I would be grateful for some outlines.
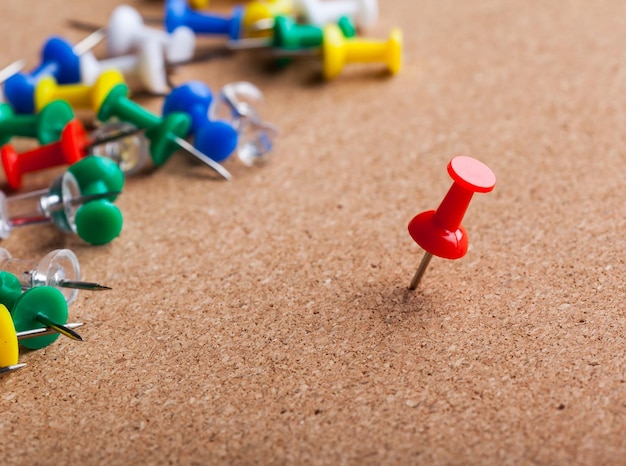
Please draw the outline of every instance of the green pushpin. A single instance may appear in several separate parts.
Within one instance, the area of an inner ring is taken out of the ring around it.
[[[92,195],[106,193],[106,192],[117,193],[121,192],[123,188],[125,179],[122,171],[116,162],[108,158],[93,155],[84,158],[70,166],[67,170],[75,177],[82,195]],[[118,197],[115,195],[108,200],[113,201]]]
[[[249,38],[229,41],[227,47],[231,50],[266,49],[271,49],[276,58],[276,64],[281,68],[291,63],[292,52],[297,51],[304,53],[319,49],[324,41],[324,30],[319,26],[308,24],[298,24],[289,16],[280,15],[271,19],[272,39]],[[356,30],[352,21],[349,17],[343,16],[338,20],[337,25],[345,38],[351,38],[356,36]],[[286,52],[290,52],[288,56],[282,56]]]
[[[65,326],[68,316],[68,307],[66,301],[61,292],[52,287],[45,286],[32,288],[21,293],[21,286],[18,279],[8,272],[0,271],[0,280],[4,284],[0,289],[0,302],[9,309],[17,333],[40,328],[47,328],[54,329],[57,333],[26,339],[22,344],[26,347],[32,349],[39,349],[54,343],[60,334],[75,340],[82,341],[81,337],[72,329]],[[22,294],[15,300],[16,293]]]
[[[123,220],[120,209],[112,203],[120,191],[100,191],[105,186],[120,187],[119,176],[115,171],[120,169],[111,161],[96,163],[87,158],[76,163],[81,164],[86,160],[85,164],[92,168],[100,166],[100,171],[86,178],[80,169],[75,169],[82,180],[86,190],[91,190],[94,194],[83,194],[79,181],[69,169],[62,175],[56,178],[48,189],[7,197],[0,191],[0,238],[7,238],[14,227],[43,223],[52,223],[62,231],[76,234],[87,243],[98,245],[106,244],[118,236],[122,228]],[[115,165],[115,170],[110,170],[108,164]],[[99,176],[104,179],[99,183],[95,180]],[[96,158],[106,159],[96,156],[90,156]]]
[[[150,142],[150,152],[153,163],[157,166],[164,164],[175,151],[181,148],[205,163],[227,180],[231,180],[231,175],[220,165],[195,148],[184,139],[189,132],[191,125],[191,118],[188,114],[181,112],[174,112],[162,118],[153,114],[128,98],[128,88],[126,84],[120,83],[112,87],[103,101],[97,113],[97,118],[104,122],[114,117],[134,125],[139,128],[144,128],[146,137]]]
[[[16,115],[9,104],[5,103],[0,103],[0,146],[8,143],[13,136],[36,138],[40,144],[44,145],[58,141],[66,124],[74,118],[74,112],[68,103],[64,101],[53,101],[44,107],[40,113],[35,115]]]
[[[290,50],[298,50],[319,47],[323,44],[324,36],[323,29],[318,26],[307,24],[298,24],[291,17],[280,15],[273,18],[272,39],[242,39],[230,41],[227,46],[232,49],[238,50],[258,48],[276,48]],[[356,36],[356,31],[352,22],[346,15],[339,19],[337,23],[345,38],[350,38]]]

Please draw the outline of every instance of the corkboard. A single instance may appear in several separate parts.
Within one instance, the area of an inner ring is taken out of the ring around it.
[[[261,88],[267,98],[263,114],[282,129],[272,161],[253,170],[229,161],[235,180],[224,183],[180,153],[161,169],[129,180],[118,202],[126,218],[121,238],[104,247],[90,247],[45,225],[21,229],[1,244],[18,257],[39,257],[52,248],[69,247],[78,254],[85,278],[113,286],[111,293],[81,293],[70,311],[72,320],[85,322],[82,344],[63,339],[42,351],[21,353],[27,367],[0,380],[0,449],[7,464],[620,464],[626,451],[625,316],[625,229],[626,55],[624,51],[625,2],[457,1],[387,0],[381,4],[381,20],[370,35],[384,38],[394,24],[405,32],[405,68],[391,80],[375,66],[354,66],[331,84],[319,81],[319,62],[307,59],[275,72],[248,53],[180,68],[172,80],[202,79],[216,89],[228,82],[247,79]],[[470,235],[470,252],[458,262],[434,258],[417,292],[406,288],[422,254],[405,229],[414,214],[437,207],[451,183],[445,164],[457,154],[473,155],[488,164],[499,178],[494,193],[475,196],[463,222]],[[85,33],[67,28],[66,17],[102,23],[116,4],[114,0],[74,2],[3,0],[0,6],[3,64],[23,56],[33,66],[39,45],[53,32],[78,41]],[[45,186],[54,172],[28,177],[26,189]],[[144,14],[159,14],[159,2],[133,2]],[[160,99],[141,98],[150,109],[160,110]]]

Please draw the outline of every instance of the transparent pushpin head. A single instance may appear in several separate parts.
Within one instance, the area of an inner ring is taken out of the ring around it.
[[[11,254],[5,248],[0,248],[0,269],[14,274],[19,280],[23,289],[27,289],[38,286],[52,286],[57,288],[63,295],[69,305],[75,301],[78,291],[77,289],[68,288],[63,286],[64,283],[80,281],[80,269],[78,260],[75,254],[69,249],[58,249],[52,251],[39,261],[13,258]]]
[[[237,154],[242,163],[248,166],[265,161],[267,156],[272,150],[277,130],[275,126],[262,120],[257,109],[263,105],[263,93],[251,83],[242,81],[227,84],[222,89],[218,98],[210,108],[210,119],[215,120],[223,120],[229,122],[235,129],[239,136],[237,148]]]
[[[68,170],[62,175],[56,178],[49,189],[40,190],[9,197],[0,192],[0,238],[7,238],[14,227],[32,225],[42,223],[52,223],[60,230],[67,233],[75,233],[82,239],[91,244],[106,244],[119,235],[121,231],[123,221],[120,210],[109,200],[117,196],[119,192],[101,192],[90,195],[82,195],[79,183],[73,173]],[[89,157],[78,163],[99,158]],[[118,167],[110,161],[106,162],[111,164],[119,171]]]
[[[92,137],[97,143],[93,145],[91,152],[95,155],[99,155],[112,160],[117,163],[121,170],[127,175],[131,175],[140,171],[150,163],[149,142],[143,132],[131,134],[135,128],[133,124],[122,122],[113,122],[100,127],[93,132]],[[130,133],[120,138],[115,138],[126,133]]]
[[[54,180],[50,188],[7,197],[4,193],[0,192],[0,238],[7,239],[14,227],[51,222],[64,231],[72,231],[77,208],[80,206],[70,201],[80,197],[80,190],[76,179],[69,171]]]

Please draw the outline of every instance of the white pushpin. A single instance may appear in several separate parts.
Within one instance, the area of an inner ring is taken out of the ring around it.
[[[377,0],[338,0],[323,2],[319,0],[296,0],[295,8],[299,15],[303,17],[307,23],[321,27],[331,23],[335,23],[343,16],[347,16],[353,20],[357,28],[362,29],[366,29],[371,27],[378,21],[378,4]]]
[[[170,34],[164,31],[146,26],[143,19],[137,10],[127,5],[121,5],[116,8],[110,16],[107,28],[107,39],[108,51],[111,56],[125,55],[137,49],[146,42],[153,42],[161,45],[167,63],[178,63],[188,61],[192,59],[195,47],[195,35],[190,28],[183,26],[177,28]]]
[[[90,290],[109,290],[110,288],[94,283],[81,281],[81,276],[79,262],[74,252],[68,249],[59,249],[51,251],[39,261],[13,258],[9,251],[4,248],[0,248],[0,269],[11,273],[19,279],[23,290],[38,286],[50,286],[58,288],[65,298],[68,305],[72,304],[75,300],[79,289]]]
[[[273,141],[278,131],[275,126],[262,120],[256,109],[263,99],[262,91],[251,83],[243,81],[226,84],[221,90],[219,97],[210,108],[210,120],[225,120],[233,126],[239,135],[238,143],[236,151],[239,158],[246,166],[265,161],[267,154],[273,149]]]
[[[167,72],[161,45],[154,41],[146,41],[138,45],[136,54],[122,55],[100,60],[91,53],[87,53],[82,56],[80,63],[82,84],[93,85],[101,74],[105,71],[115,69],[121,73],[128,82],[136,81],[148,92],[161,95],[169,92]]]

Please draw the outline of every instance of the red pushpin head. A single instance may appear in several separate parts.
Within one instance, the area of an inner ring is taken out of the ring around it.
[[[15,190],[20,189],[22,182],[22,178],[24,174],[61,165],[71,165],[85,156],[85,148],[88,144],[86,133],[82,123],[76,118],[66,124],[62,132],[60,141],[38,147],[27,152],[17,153],[12,146],[8,145],[3,146],[1,152],[1,160],[9,187]]]
[[[478,160],[465,156],[458,156],[451,160],[447,167],[448,171],[454,182],[438,209],[424,212],[414,217],[408,225],[408,229],[411,236],[424,250],[433,255],[449,259],[457,259],[463,257],[466,253],[469,245],[467,233],[461,224],[464,215],[475,192],[484,193],[490,192],[495,186],[496,178],[491,169]]]

